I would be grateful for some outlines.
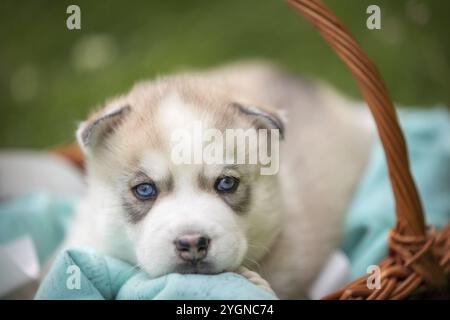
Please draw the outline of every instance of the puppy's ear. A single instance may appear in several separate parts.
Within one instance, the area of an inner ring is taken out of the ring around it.
[[[81,123],[78,128],[76,133],[78,142],[84,152],[91,151],[95,149],[104,142],[107,137],[114,132],[114,130],[118,127],[125,116],[130,112],[131,108],[127,105],[117,107],[104,109],[94,114],[87,120]]]
[[[285,127],[284,122],[281,115],[277,114],[274,112],[268,111],[261,108],[250,105],[247,105],[239,103],[233,103],[233,106],[239,110],[239,111],[247,116],[252,118],[254,126],[258,129],[278,129],[281,140],[284,138],[285,131]]]

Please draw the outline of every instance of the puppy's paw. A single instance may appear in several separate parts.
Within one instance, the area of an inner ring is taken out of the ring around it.
[[[244,277],[251,282],[259,287],[260,287],[271,293],[275,294],[270,285],[270,284],[257,273],[248,269],[247,267],[241,266],[236,271],[236,272]]]

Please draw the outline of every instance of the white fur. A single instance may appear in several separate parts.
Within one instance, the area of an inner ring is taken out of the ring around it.
[[[274,105],[288,112],[287,136],[283,146],[280,161],[281,173],[277,176],[260,176],[252,185],[252,206],[246,214],[238,215],[215,195],[199,189],[196,180],[201,169],[209,175],[220,173],[221,166],[178,165],[171,162],[169,147],[158,151],[146,148],[143,141],[138,166],[159,178],[172,174],[174,179],[174,191],[157,201],[142,220],[134,224],[127,221],[120,202],[119,185],[122,181],[115,178],[120,173],[120,160],[95,164],[95,159],[88,159],[88,196],[81,205],[67,245],[91,246],[140,266],[154,277],[174,271],[179,260],[172,245],[175,238],[186,233],[201,233],[211,238],[211,247],[205,260],[212,263],[215,272],[234,270],[243,265],[261,272],[281,298],[302,298],[328,256],[339,243],[342,218],[354,187],[366,162],[372,133],[360,124],[362,117],[348,106],[353,104],[318,87],[287,77],[269,65],[252,64],[232,66],[206,73],[204,77],[230,83],[232,90],[252,101]],[[163,134],[164,146],[170,145],[170,136],[173,130],[188,126],[194,121],[201,120],[208,127],[209,117],[201,117],[177,95],[171,94],[160,102],[160,111],[154,120]],[[145,101],[149,90],[159,90],[140,84],[125,99],[137,105]],[[132,142],[137,131],[126,133],[126,129],[118,129],[116,136],[129,135],[127,142]],[[122,154],[128,154],[128,147],[113,145]]]

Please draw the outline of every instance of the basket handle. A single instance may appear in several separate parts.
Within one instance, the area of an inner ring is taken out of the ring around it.
[[[383,81],[375,65],[365,53],[336,16],[319,0],[286,0],[290,5],[316,28],[350,70],[368,106],[375,121],[378,133],[385,152],[389,176],[395,200],[397,225],[391,232],[391,238],[389,239],[390,251],[403,256],[404,260],[414,258],[411,268],[433,287],[442,287],[446,281],[443,271],[436,262],[429,250],[431,246],[428,238],[423,210],[419,195],[410,171],[406,145],[398,120],[396,112]],[[412,243],[416,244],[414,248],[410,247]],[[417,246],[419,242],[421,246]]]

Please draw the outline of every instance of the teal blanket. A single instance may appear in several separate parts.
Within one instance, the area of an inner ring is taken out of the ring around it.
[[[5,244],[23,236],[30,236],[34,244],[41,267],[54,252],[63,240],[69,226],[70,222],[77,199],[70,197],[55,196],[45,193],[30,193],[5,202],[0,202],[0,244]],[[6,276],[0,273],[0,277]]]
[[[414,110],[400,112],[400,122],[405,135],[413,175],[423,202],[427,224],[440,228],[450,222],[450,116],[448,110],[444,108],[436,108],[428,111]],[[344,240],[342,247],[349,258],[351,266],[351,279],[357,277],[367,272],[367,268],[371,265],[377,264],[387,254],[387,235],[389,230],[395,223],[395,211],[392,190],[389,182],[383,149],[378,141],[374,147],[367,167],[350,207],[345,221]]]
[[[239,275],[232,273],[225,273],[218,275],[186,275],[172,274],[152,280],[144,273],[119,260],[91,251],[68,250],[59,254],[50,271],[38,290],[36,299],[276,299],[273,295],[254,285]],[[413,173],[423,200],[428,223],[440,227],[450,221],[450,116],[447,110],[437,108],[429,111],[413,111],[401,112],[400,117],[408,145]],[[342,247],[350,260],[352,278],[365,273],[368,266],[375,264],[385,256],[387,248],[386,240],[388,230],[394,225],[394,206],[386,169],[384,155],[379,143],[375,144],[367,169],[349,209],[345,224],[345,235]],[[31,235],[41,266],[54,251],[62,239],[68,226],[76,199],[58,197],[48,194],[36,193],[20,197],[7,202],[0,203],[0,244],[5,244],[23,235]],[[0,272],[0,277],[8,277]]]
[[[244,300],[258,299],[265,300],[271,300],[276,298],[274,295],[256,286],[240,275],[233,273],[224,273],[217,275],[189,275],[173,274],[153,279],[149,278],[147,274],[117,259],[92,251],[69,250],[61,253],[53,266],[50,274],[42,284],[37,292],[36,299],[100,299],[115,300],[170,299],[178,299],[201,300],[212,299],[231,300],[235,299]]]

